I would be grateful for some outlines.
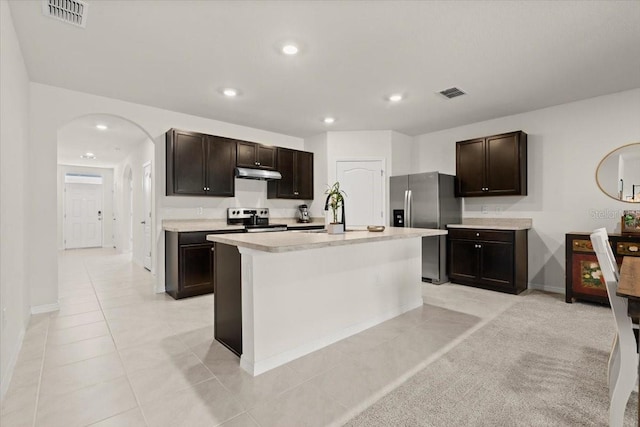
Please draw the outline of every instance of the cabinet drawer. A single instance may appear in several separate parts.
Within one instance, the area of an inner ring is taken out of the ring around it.
[[[460,229],[456,228],[454,229],[449,229],[448,232],[449,239],[457,239],[478,240],[504,242],[514,242],[514,232],[512,231],[491,230],[483,229]]]
[[[593,247],[591,241],[588,239],[576,239],[572,241],[572,250],[575,252],[579,252],[594,253]]]
[[[202,232],[179,232],[179,244],[181,245],[192,244],[209,243],[213,244],[213,242],[208,242],[206,239],[207,234],[211,234],[211,232],[206,231]]]
[[[640,243],[636,242],[631,242],[619,241],[616,245],[615,251],[617,255],[628,256],[640,256]]]

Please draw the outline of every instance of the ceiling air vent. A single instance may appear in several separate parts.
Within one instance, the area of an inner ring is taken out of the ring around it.
[[[439,92],[441,95],[449,99],[450,99],[466,94],[460,89],[455,87],[451,87],[453,88],[446,89]]]
[[[86,26],[86,22],[88,10],[88,5],[86,2],[78,0],[43,0],[43,13],[47,16],[77,26],[84,28]]]

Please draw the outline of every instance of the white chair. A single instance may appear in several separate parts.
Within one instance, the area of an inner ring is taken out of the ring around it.
[[[608,373],[610,400],[609,417],[609,427],[622,426],[627,402],[631,393],[635,387],[638,376],[638,357],[632,322],[627,313],[628,299],[616,295],[619,275],[617,265],[608,241],[608,236],[605,229],[597,229],[590,236],[604,279],[616,327],[616,332],[608,364]]]

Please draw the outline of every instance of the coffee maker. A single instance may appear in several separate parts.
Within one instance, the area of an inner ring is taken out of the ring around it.
[[[310,222],[310,218],[307,204],[303,204],[298,206],[298,222],[302,223],[306,223]]]

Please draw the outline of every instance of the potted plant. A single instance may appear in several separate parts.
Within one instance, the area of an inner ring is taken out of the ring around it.
[[[339,182],[336,182],[324,192],[328,195],[325,204],[325,211],[331,208],[332,215],[331,222],[327,227],[327,232],[330,234],[339,234],[344,233],[345,228],[344,219],[344,197],[346,194],[342,189],[341,191]],[[340,222],[338,219],[338,209],[341,209],[342,213],[342,218]]]

